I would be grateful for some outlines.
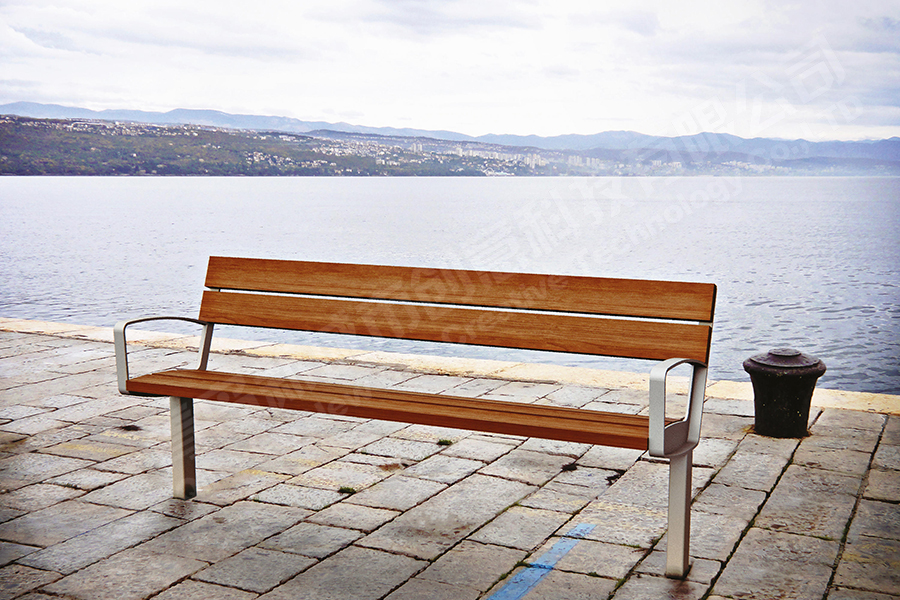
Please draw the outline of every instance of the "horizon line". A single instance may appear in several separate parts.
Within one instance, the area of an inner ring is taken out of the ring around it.
[[[130,112],[163,115],[180,112],[216,113],[224,116],[269,119],[282,119],[307,124],[324,124],[374,130],[387,130],[420,132],[414,135],[405,135],[398,133],[381,133],[370,131],[352,131],[330,130],[342,133],[352,133],[366,135],[398,135],[402,137],[422,137],[422,133],[438,134],[443,133],[466,137],[470,140],[449,140],[453,141],[480,141],[484,138],[503,137],[534,138],[548,140],[571,137],[587,138],[600,135],[617,133],[630,134],[656,139],[672,140],[702,136],[726,136],[746,141],[761,140],[792,142],[823,143],[870,143],[884,141],[900,140],[900,135],[878,138],[871,137],[851,139],[826,139],[814,140],[798,137],[745,137],[729,132],[703,131],[681,135],[666,135],[650,134],[635,130],[625,129],[602,130],[591,133],[566,133],[550,135],[511,133],[492,133],[473,135],[449,129],[427,129],[416,127],[400,127],[388,125],[365,125],[341,121],[327,121],[316,119],[304,119],[282,115],[226,112],[220,109],[179,107],[167,110],[149,110],[137,108],[110,108],[98,110],[80,106],[19,100],[0,104],[0,109],[13,105],[20,104],[74,110],[80,110],[98,114],[113,112]],[[80,117],[38,117],[8,113],[2,113],[30,118],[45,119],[71,119]],[[171,123],[218,127],[226,129],[243,129],[239,127],[230,127],[200,123]],[[322,127],[304,132],[285,131],[285,133],[306,133],[319,130],[329,130]],[[131,121],[137,123],[148,123],[145,121]],[[97,120],[116,120],[101,118]]]

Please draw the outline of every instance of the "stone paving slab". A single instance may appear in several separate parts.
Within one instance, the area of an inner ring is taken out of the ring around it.
[[[440,451],[442,448],[433,442],[429,442],[410,440],[393,437],[385,437],[365,446],[362,450],[364,453],[414,461],[420,461]]]
[[[726,515],[744,519],[749,522],[757,515],[762,504],[766,501],[766,493],[733,486],[729,486],[713,483],[704,489],[695,500],[692,509],[709,514]]]
[[[900,445],[900,415],[899,417],[895,411],[887,417],[887,423],[883,431],[882,443],[886,445],[896,446]]]
[[[350,450],[331,446],[322,446],[312,445],[303,447],[298,450],[279,457],[271,459],[259,464],[257,468],[265,471],[281,473],[294,476],[302,474],[339,458],[347,454]]]
[[[572,462],[570,457],[555,455],[539,452],[516,449],[500,458],[479,471],[486,475],[493,475],[501,478],[514,480],[533,485],[543,485],[560,473],[563,466]]]
[[[838,483],[832,483],[833,479],[824,485],[817,485],[816,476],[811,474],[809,469],[792,465],[782,479],[783,483],[774,490],[755,522],[756,526],[774,530],[807,535],[836,540],[840,539],[855,507],[857,500],[855,491],[859,486],[859,481],[847,477]],[[822,491],[823,487],[840,487],[854,489],[854,494]]]
[[[0,505],[23,511],[31,511],[43,509],[63,501],[81,496],[84,492],[76,488],[68,487],[46,483],[40,483],[21,488],[0,496]]]
[[[863,536],[900,541],[900,506],[893,503],[872,501],[863,499],[859,504],[853,523],[848,532],[848,541],[854,541]]]
[[[62,577],[59,573],[45,570],[31,568],[23,565],[13,564],[0,569],[0,598],[9,599],[21,597],[21,595],[46,585]]]
[[[418,600],[425,598],[432,600],[474,600],[480,595],[478,590],[465,585],[451,585],[438,582],[424,580],[416,578],[412,578],[402,585],[399,589],[387,596],[387,600]]]
[[[50,546],[43,550],[32,553],[20,560],[21,564],[65,574],[69,574],[123,550],[155,537],[164,532],[178,527],[183,521],[148,511],[144,511],[130,515],[69,539],[61,543]]]
[[[685,580],[703,584],[708,587],[719,575],[724,564],[720,561],[703,559],[694,556],[688,573]],[[660,577],[664,576],[666,564],[665,552],[660,549],[655,550],[638,565],[635,572]],[[659,549],[664,546],[660,542]]]
[[[365,548],[351,547],[317,564],[261,598],[265,600],[346,600],[350,598],[357,600],[373,600],[384,597],[393,589],[398,587],[426,566],[426,562],[408,557]]]
[[[360,532],[345,528],[326,526],[303,522],[261,543],[262,547],[300,554],[315,558],[324,558],[338,552],[363,536]]]
[[[227,474],[209,483],[202,478],[203,472],[198,472],[198,484],[201,488],[198,493],[197,500],[222,506],[226,506],[248,498],[261,491],[283,482],[290,477],[279,473],[274,473],[256,469],[248,469],[232,474]]]
[[[577,529],[591,528],[588,533],[577,533],[578,537],[615,544],[627,545],[637,548],[650,548],[665,533],[667,520],[665,506],[649,507],[605,501],[602,496],[597,501],[590,504],[569,522],[564,534]]]
[[[715,584],[714,593],[725,596],[734,596],[751,599],[790,598],[798,600],[816,600],[824,596],[833,572],[833,566],[839,550],[839,543],[806,536],[769,531],[753,528],[742,541],[734,555],[729,561],[721,577]]]
[[[307,518],[308,522],[360,530],[367,533],[375,530],[401,514],[397,511],[375,508],[347,503],[337,503]]]
[[[876,468],[895,470],[900,470],[900,445],[893,446],[884,444],[880,445],[873,459],[873,464]]]
[[[528,551],[532,551],[570,519],[570,515],[546,510],[518,506],[514,506],[467,538],[478,542]]]
[[[251,600],[258,597],[257,593],[243,591],[233,588],[221,586],[193,580],[187,580],[172,587],[153,597],[156,600],[208,600],[212,599],[221,600]],[[33,600],[51,600],[42,598]],[[32,600],[28,597],[22,600]]]
[[[663,600],[699,600],[704,597],[708,586],[690,581],[678,581],[661,577],[643,576],[639,575],[629,579],[616,595],[617,600],[637,600],[651,598]]]
[[[900,541],[861,536],[847,543],[835,577],[835,585],[873,591],[900,597],[900,559]]]
[[[162,554],[170,554],[212,562],[221,560],[290,528],[310,513],[301,509],[248,502],[239,503],[228,506],[149,541],[144,546],[150,551]]]
[[[431,560],[439,556],[482,525],[510,506],[535,488],[521,483],[476,474],[449,488],[424,503],[413,508],[360,541],[360,545],[409,555],[418,558]]]
[[[527,556],[527,551],[464,541],[435,561],[424,571],[417,576],[421,579],[434,581],[455,586],[471,587],[483,593]]]
[[[751,451],[743,451],[740,446],[737,451],[728,462],[715,476],[713,482],[728,486],[734,486],[766,492],[771,492],[791,458]]]
[[[885,501],[895,503],[900,503],[900,480],[896,476],[896,471],[874,469],[868,472],[868,479],[864,494],[865,498]]]
[[[201,581],[262,593],[271,590],[316,563],[315,559],[293,554],[253,547],[247,549],[196,574],[194,578]]]
[[[49,592],[85,600],[93,600],[104,597],[115,597],[124,600],[139,600],[166,589],[174,583],[198,571],[207,565],[204,562],[171,554],[156,554],[139,547],[123,551],[74,573],[44,588]]]
[[[446,485],[436,482],[400,475],[394,475],[355,495],[347,502],[377,508],[381,508],[399,511],[405,511],[423,502],[446,488]]]
[[[491,440],[479,439],[473,436],[462,440],[454,444],[442,453],[444,456],[456,457],[485,462],[491,462],[504,455],[512,451],[518,444],[501,438]]]
[[[169,487],[170,481],[170,474],[163,471],[150,471],[121,480],[91,492],[82,497],[83,501],[92,503],[119,507],[134,510],[143,510],[165,500],[171,496]]]
[[[339,492],[288,484],[284,483],[269,487],[259,493],[252,496],[252,500],[267,503],[298,507],[318,511],[345,498],[345,495]]]
[[[692,568],[684,582],[664,578],[667,465],[636,451],[210,402],[196,402],[199,495],[191,501],[171,499],[168,399],[118,396],[108,329],[0,319],[0,373],[13,373],[0,384],[0,597],[27,600],[132,598],[249,600],[254,598],[471,599],[489,600],[811,598],[818,600],[888,600],[900,598],[900,397],[829,394],[882,412],[850,411],[828,403],[813,407],[809,438],[781,440],[754,435],[752,406],[739,387],[716,382],[706,403],[703,440],[694,453]],[[452,389],[458,395],[636,413],[646,411],[646,376],[462,359],[405,358],[392,354],[252,344],[224,339],[213,363],[234,371],[425,389]],[[146,371],[194,363],[193,337],[139,333],[129,354]]]
[[[27,513],[22,516],[0,524],[0,539],[21,544],[45,547],[60,543],[118,519],[128,516],[133,512],[124,509],[97,505],[75,500],[69,500],[47,508]],[[53,527],[47,527],[46,523],[52,523]]]
[[[339,491],[342,488],[350,488],[356,492],[373,485],[390,476],[390,471],[383,469],[378,466],[347,461],[337,460],[305,472],[289,480],[291,484],[300,485],[335,491]]]
[[[616,582],[611,580],[590,575],[585,575],[554,570],[537,585],[528,595],[529,600],[582,600],[594,598],[604,598],[615,589]]]
[[[554,569],[603,577],[617,580],[625,577],[638,563],[646,554],[645,550],[635,547],[583,539],[575,542],[571,549],[554,564]],[[544,546],[536,551],[534,555],[540,557],[546,554],[559,542],[560,538],[551,538]]]
[[[442,453],[430,457],[418,463],[405,468],[405,473],[413,477],[445,484],[451,484],[464,479],[484,466],[481,462],[446,455]]]
[[[749,526],[750,520],[740,516],[713,514],[697,511],[692,516],[691,553],[693,557],[721,562],[725,562],[731,555]],[[664,548],[668,540],[668,533],[662,537],[657,547]]]
[[[846,588],[834,587],[828,595],[828,600],[895,600],[897,596],[892,596],[871,592],[850,589]]]

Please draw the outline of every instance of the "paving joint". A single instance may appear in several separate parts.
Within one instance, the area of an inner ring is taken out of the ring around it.
[[[846,523],[843,530],[837,555],[834,562],[832,575],[828,583],[829,590],[833,586],[838,567],[843,557],[846,547],[853,520],[857,515],[860,504],[864,496],[873,462],[884,435],[884,430],[887,425],[887,421],[885,421],[878,435],[878,439],[875,445],[875,450],[869,458],[866,474],[861,482],[856,494],[856,499],[850,517]]]
[[[755,527],[757,519],[770,499],[773,492],[786,473],[794,458],[799,447],[799,442],[794,448],[778,476],[774,485],[767,491],[765,491],[765,498],[759,506],[755,515],[748,522],[746,526],[741,533],[736,544],[735,543],[730,553],[723,562],[723,566],[714,576],[711,582],[710,590],[703,598],[709,597],[717,582],[722,576],[724,572],[724,568],[735,554],[740,546],[741,542],[745,539],[750,531]],[[738,451],[737,447],[732,455]],[[696,497],[692,500],[696,501]]]

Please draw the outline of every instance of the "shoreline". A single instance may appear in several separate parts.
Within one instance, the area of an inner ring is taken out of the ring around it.
[[[551,382],[594,387],[623,388],[646,391],[649,387],[649,374],[544,364],[399,353],[367,350],[306,346],[213,337],[212,352],[222,354],[235,354],[263,357],[285,357],[343,363],[388,366],[414,372],[472,376],[531,382]],[[900,395],[827,389],[817,387],[812,397],[812,407],[833,408],[896,415],[900,415]],[[39,334],[109,343],[113,341],[112,328],[0,317],[0,331]],[[198,336],[129,329],[128,344],[173,349],[197,349],[199,342]],[[712,379],[707,384],[706,398],[753,402],[753,391],[749,381],[743,382]],[[668,391],[675,393],[686,393],[688,381],[686,377],[670,377]]]

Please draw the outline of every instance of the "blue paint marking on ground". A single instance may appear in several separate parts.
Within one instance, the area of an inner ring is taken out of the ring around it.
[[[583,538],[589,534],[596,526],[591,524],[584,523],[575,527],[564,535],[567,537],[576,538]]]
[[[554,565],[561,559],[577,544],[579,539],[583,538],[593,530],[595,526],[588,524],[581,524],[571,530],[551,548],[529,566],[518,573],[502,588],[490,596],[487,600],[520,600],[537,585],[545,577],[550,573]]]
[[[531,563],[531,567],[551,570],[555,564],[577,544],[579,540],[571,538],[564,538],[554,544],[552,548],[535,561]]]
[[[519,572],[512,578],[508,584],[489,597],[488,600],[520,600],[543,579],[546,575],[550,573],[550,569],[528,567]]]

